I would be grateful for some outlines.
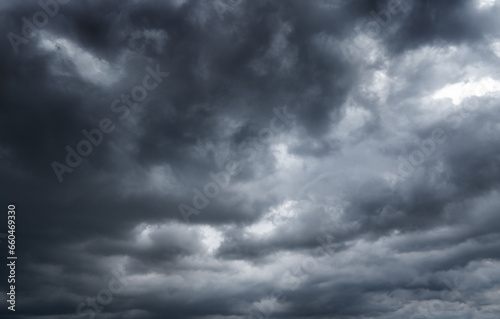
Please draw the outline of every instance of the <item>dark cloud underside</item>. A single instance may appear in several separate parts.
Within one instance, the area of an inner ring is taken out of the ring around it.
[[[500,147],[500,43],[500,2],[493,0],[310,0],[238,0],[102,1],[84,0],[50,4],[48,20],[34,35],[25,27],[38,12],[45,12],[37,1],[6,1],[0,5],[4,45],[0,55],[0,189],[2,204],[16,203],[17,296],[14,314],[3,301],[2,318],[133,318],[141,319],[172,318],[443,318],[497,319],[500,312],[500,219],[499,215]],[[1,291],[6,297],[8,269],[3,266]],[[84,140],[92,149],[88,155],[81,155]],[[109,301],[102,298],[103,289],[112,294]],[[112,130],[103,133],[103,120]]]

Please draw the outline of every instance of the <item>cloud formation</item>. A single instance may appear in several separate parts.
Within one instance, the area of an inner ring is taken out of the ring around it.
[[[500,43],[500,2],[492,0],[313,0],[264,0],[74,1],[45,0],[26,2],[7,1],[0,5],[0,26],[5,38],[1,54],[0,165],[2,204],[16,204],[18,269],[16,314],[8,310],[6,301],[1,311],[4,318],[135,318],[139,319],[174,318],[218,319],[269,318],[465,318],[494,319],[500,312],[500,225],[498,188],[500,179]]]

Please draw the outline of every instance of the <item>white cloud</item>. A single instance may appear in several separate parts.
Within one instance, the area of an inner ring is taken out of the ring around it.
[[[357,129],[361,128],[371,117],[371,113],[362,108],[358,107],[347,107],[345,116],[336,128],[336,132],[335,137],[344,138],[348,137],[350,133],[354,132]]]
[[[455,105],[459,105],[464,99],[468,97],[475,96],[479,97],[485,95],[489,93],[496,92],[500,91],[500,82],[489,77],[485,77],[477,81],[464,81],[448,85],[437,91],[432,97],[435,99],[448,98],[452,99],[452,100]]]
[[[477,5],[479,9],[488,9],[492,7],[497,4],[497,0],[476,0],[476,5]]]
[[[254,235],[260,235],[269,234],[279,226],[287,222],[286,221],[296,217],[296,213],[293,208],[298,202],[292,200],[288,200],[283,203],[275,208],[271,209],[271,211],[264,215],[264,217],[258,222],[246,228],[246,231]]]
[[[293,154],[288,153],[288,148],[286,144],[280,143],[272,146],[272,151],[276,159],[278,168],[283,169],[289,169],[298,167],[302,162],[302,160],[296,156],[292,155]]]
[[[209,226],[205,225],[203,226],[199,226],[199,230],[203,238],[202,241],[207,247],[210,253],[216,250],[220,245],[223,239],[222,233],[214,228],[214,227]]]
[[[70,40],[52,35],[48,32],[42,31],[40,34],[40,45],[44,50],[53,52],[59,54],[60,59],[54,67],[55,74],[71,76],[70,75],[64,65],[65,61],[71,61],[81,77],[95,84],[102,85],[109,85],[114,83],[121,78],[122,73],[119,69],[114,67],[108,62],[95,56],[91,53],[85,50]]]
[[[496,40],[498,41],[492,41],[490,45],[490,47],[495,54],[500,58],[500,40]]]

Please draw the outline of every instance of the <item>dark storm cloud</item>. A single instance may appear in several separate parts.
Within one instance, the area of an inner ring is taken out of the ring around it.
[[[498,34],[494,27],[498,22],[493,18],[494,12],[498,12],[499,8],[497,5],[487,11],[477,9],[477,2],[463,0],[455,1],[452,6],[448,1],[441,0],[437,1],[424,0],[413,2],[412,12],[405,18],[400,27],[391,40],[390,45],[400,51],[414,48],[423,45],[431,43],[439,44],[444,42],[476,44],[492,34]]]
[[[19,318],[144,318],[250,318],[254,317],[361,318],[496,318],[498,314],[499,257],[498,253],[499,107],[498,100],[499,74],[498,3],[471,1],[212,1],[191,0],[131,1],[74,1],[58,5],[58,13],[15,51],[7,35],[10,31],[24,37],[22,24],[43,9],[36,1],[0,4],[4,47],[0,55],[1,84],[0,147],[2,204],[15,202],[18,212],[17,244],[19,256],[16,311]],[[51,165],[55,160],[66,165],[67,146],[74,148],[87,137],[81,131],[97,129],[102,118],[110,119],[115,128],[60,183]],[[194,206],[196,199],[232,159],[240,165],[225,187],[185,223],[179,204]],[[122,95],[131,95],[149,73],[148,68],[170,73],[137,106],[129,106]],[[264,143],[261,133],[284,106],[293,119]],[[126,284],[107,304],[99,295],[118,271]],[[456,88],[444,98],[435,95],[453,84]],[[470,92],[469,87],[479,83],[489,91]],[[2,315],[13,317],[4,304]],[[369,32],[374,22],[379,32]],[[111,103],[121,100],[116,110]]]

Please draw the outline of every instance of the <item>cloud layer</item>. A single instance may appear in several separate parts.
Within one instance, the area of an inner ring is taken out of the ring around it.
[[[4,318],[135,318],[139,319],[174,318],[236,319],[243,318],[497,318],[500,311],[500,218],[499,214],[500,154],[500,1],[392,0],[249,1],[245,0],[74,1],[2,2],[0,27],[5,35],[1,54],[0,165],[2,204],[16,204],[18,267],[16,316],[4,306],[1,311]]]

